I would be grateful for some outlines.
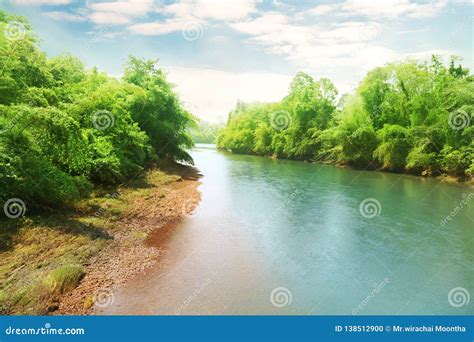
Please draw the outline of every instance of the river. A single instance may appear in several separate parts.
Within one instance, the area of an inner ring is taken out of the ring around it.
[[[372,171],[351,170],[328,165],[237,155],[218,151],[210,145],[201,145],[192,152],[196,165],[204,175],[200,189],[203,199],[194,214],[172,230],[163,243],[164,251],[160,266],[131,281],[116,291],[113,304],[95,311],[100,314],[283,314],[319,315],[336,314],[474,314],[474,288],[474,190],[464,185],[444,183],[438,180]]]

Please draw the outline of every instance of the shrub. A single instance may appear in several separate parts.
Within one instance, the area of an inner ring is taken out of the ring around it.
[[[385,125],[378,133],[380,144],[374,152],[374,156],[382,165],[384,169],[399,170],[405,168],[406,160],[408,154],[411,146],[409,130],[398,125]]]

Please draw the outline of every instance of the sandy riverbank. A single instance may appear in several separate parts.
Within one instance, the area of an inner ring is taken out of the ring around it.
[[[158,264],[160,259],[161,249],[156,244],[152,246],[146,243],[149,234],[161,228],[173,229],[182,217],[193,211],[199,202],[200,194],[197,188],[199,184],[198,180],[200,176],[196,169],[177,165],[164,170],[170,173],[179,175],[180,178],[161,187],[151,187],[149,193],[146,197],[138,197],[131,202],[122,218],[114,224],[120,228],[113,232],[113,241],[96,256],[87,267],[85,276],[77,287],[63,296],[59,308],[54,314],[66,315],[71,314],[75,315],[92,314],[94,307],[109,304],[113,299],[114,289],[149,268]]]

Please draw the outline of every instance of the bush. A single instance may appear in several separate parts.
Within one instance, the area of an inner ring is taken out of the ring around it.
[[[374,157],[381,163],[383,168],[393,170],[400,170],[405,168],[407,158],[411,145],[409,130],[398,125],[385,125],[378,133],[378,137],[380,141],[380,144],[374,152]]]
[[[82,62],[68,54],[49,59],[38,48],[36,39],[26,19],[0,11],[0,31],[10,19],[23,22],[27,31],[23,38],[12,42],[0,34],[0,63],[2,67],[2,76],[0,80],[0,201],[4,202],[10,198],[17,197],[28,203],[28,207],[55,207],[70,204],[91,191],[92,185],[120,183],[134,176],[147,165],[159,159],[193,161],[184,149],[193,146],[187,129],[194,124],[194,119],[181,105],[162,71],[156,67],[156,61],[141,60],[131,57],[127,64],[123,80],[117,80],[93,69],[86,70]]]
[[[436,153],[432,152],[433,153],[426,153],[423,146],[418,146],[411,150],[407,158],[407,162],[406,169],[413,172],[420,173],[418,174],[424,173],[431,174],[439,169]]]
[[[374,151],[377,147],[377,137],[371,125],[358,128],[353,132],[341,130],[340,137],[344,158],[347,163],[356,165],[357,166],[362,166],[370,164],[373,161],[372,156]]]
[[[471,147],[464,147],[459,150],[456,150],[449,146],[446,146],[441,152],[441,162],[443,171],[455,175],[462,176],[469,173],[470,168],[472,165],[472,160],[474,153],[474,149]],[[467,171],[467,173],[464,172]]]

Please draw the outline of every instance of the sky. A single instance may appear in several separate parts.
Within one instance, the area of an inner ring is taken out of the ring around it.
[[[306,72],[315,78],[327,77],[335,84],[340,94],[352,91],[370,69],[394,61],[410,58],[428,59],[433,53],[448,57],[453,54],[463,58],[463,65],[473,68],[473,34],[474,0],[383,0],[301,1],[279,0],[116,0],[0,0],[0,8],[27,17],[41,40],[41,47],[50,57],[66,52],[77,56],[89,67],[95,66],[113,76],[120,77],[128,55],[158,60],[158,66],[166,71],[168,80],[172,82],[184,105],[197,117],[212,122],[223,122],[238,100],[268,102],[279,101],[287,94],[289,83],[298,71]]]

